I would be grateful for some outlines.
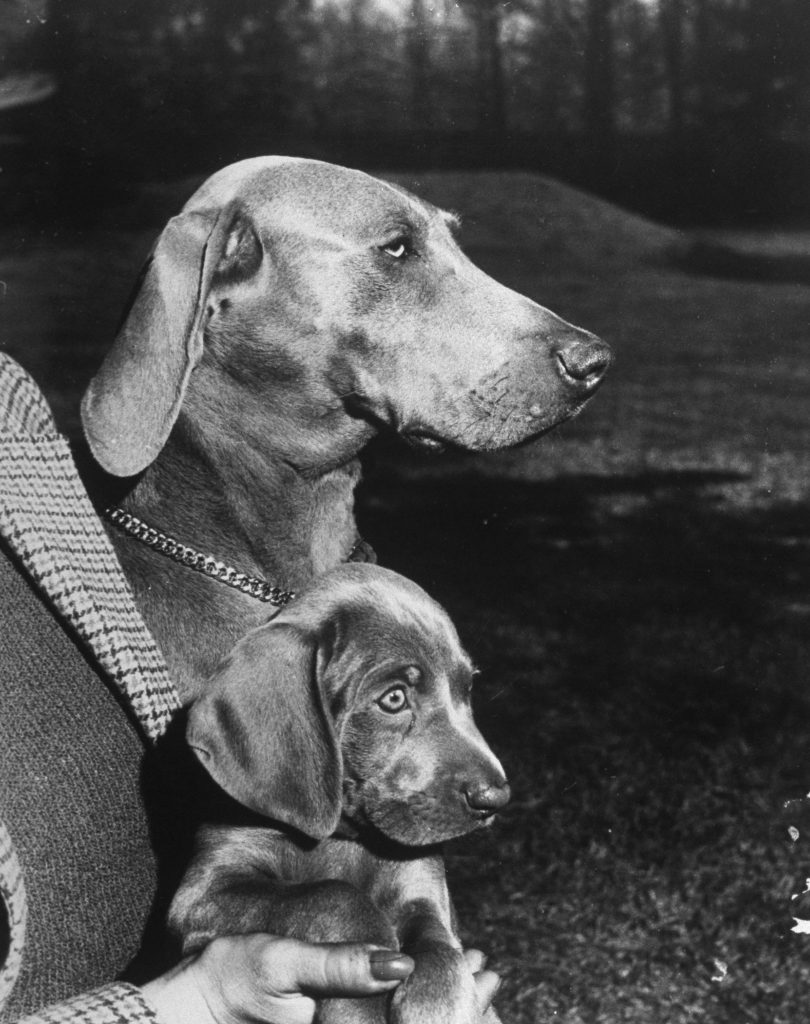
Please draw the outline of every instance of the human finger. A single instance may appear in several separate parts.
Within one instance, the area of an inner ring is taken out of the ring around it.
[[[490,1006],[501,985],[501,978],[496,972],[489,970],[483,970],[474,974],[477,1001],[481,1012],[485,1012]]]
[[[463,951],[463,956],[468,967],[471,973],[475,974],[484,969],[486,965],[487,959],[486,955],[480,950],[473,948],[468,948]]]
[[[262,934],[216,938],[200,955],[191,957],[163,976],[143,986],[143,992],[166,1024],[312,1024],[317,998],[383,995],[400,983],[414,968],[413,959],[397,951],[365,944],[314,944]]]
[[[279,994],[302,993],[319,997],[346,997],[376,994],[390,990],[410,975],[415,966],[412,958],[398,951],[364,944],[313,944],[291,939],[273,939],[262,956],[267,961],[267,977],[272,979],[273,988]]]

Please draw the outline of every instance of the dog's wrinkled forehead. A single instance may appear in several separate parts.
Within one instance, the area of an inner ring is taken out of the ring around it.
[[[450,618],[443,608],[416,584],[396,573],[376,565],[349,562],[319,578],[311,588],[285,610],[284,618],[298,622],[311,630],[316,624],[341,623],[345,626],[345,641],[364,662],[394,659],[423,661],[436,669],[471,671],[472,666]]]
[[[457,221],[454,216],[425,202],[399,186],[385,182],[359,171],[317,161],[289,157],[263,157],[244,161],[224,168],[207,180],[187,203],[186,210],[203,209],[222,206],[237,199],[259,224],[266,218],[280,228],[289,227],[301,232],[312,226],[321,233],[330,230],[341,236],[375,235],[398,227],[420,229],[454,227]]]
[[[368,622],[370,632],[375,638],[376,654],[381,657],[398,657],[428,662],[427,667],[437,669],[471,668],[468,657],[462,647],[454,626],[446,612],[414,584],[392,587],[388,585],[371,587],[367,600],[358,608],[358,614]]]

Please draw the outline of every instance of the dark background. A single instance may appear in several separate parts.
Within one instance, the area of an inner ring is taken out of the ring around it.
[[[291,152],[382,169],[507,168],[547,172],[660,218],[688,223],[768,221],[810,217],[810,59],[810,20],[804,0],[269,0],[4,0],[0,6],[0,55],[5,75],[39,71],[53,75],[59,91],[35,107],[1,113],[3,171],[24,171],[27,201],[79,204],[102,189],[134,180],[206,172],[253,152]]]
[[[67,433],[76,432],[78,398],[109,345],[139,267],[160,228],[205,174],[236,158],[264,153],[306,154],[383,173],[463,217],[462,245],[494,277],[610,341],[617,357],[604,385],[580,417],[530,446],[489,456],[450,454],[430,461],[385,442],[367,453],[359,502],[362,530],[385,563],[421,583],[447,606],[480,669],[474,701],[478,722],[507,768],[515,798],[494,829],[448,848],[449,873],[465,941],[484,947],[505,979],[498,1003],[506,1024],[805,1024],[810,986],[809,936],[791,930],[794,917],[807,922],[810,626],[810,4],[805,0],[219,0],[206,2],[0,0],[0,190],[0,345],[35,375]]]

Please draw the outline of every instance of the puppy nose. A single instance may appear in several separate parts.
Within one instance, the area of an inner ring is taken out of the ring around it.
[[[593,390],[602,379],[612,360],[612,353],[609,345],[597,338],[588,336],[584,339],[575,339],[561,346],[555,352],[561,376]]]
[[[507,781],[495,784],[485,783],[468,784],[464,788],[464,795],[471,810],[493,814],[504,807],[508,802],[511,796],[511,791]]]

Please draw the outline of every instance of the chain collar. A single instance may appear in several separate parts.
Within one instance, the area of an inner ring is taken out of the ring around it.
[[[247,575],[217,560],[213,556],[202,553],[179,542],[172,537],[150,526],[143,521],[119,507],[115,506],[105,510],[104,516],[117,528],[178,563],[238,590],[260,601],[282,608],[295,597],[295,592],[283,590],[260,577]]]

